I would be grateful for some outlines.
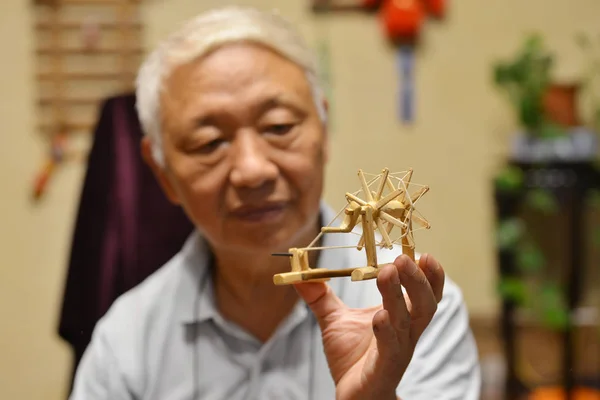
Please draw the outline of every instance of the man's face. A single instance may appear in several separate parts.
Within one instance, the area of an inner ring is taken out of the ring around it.
[[[201,59],[177,68],[165,83],[165,90],[161,98],[163,143],[166,166],[162,169],[152,166],[171,200],[182,205],[195,224],[215,247],[246,251],[269,251],[284,250],[292,246],[304,246],[315,236],[327,149],[324,125],[318,116],[309,84],[301,68],[265,48],[249,44],[237,44],[223,47]]]

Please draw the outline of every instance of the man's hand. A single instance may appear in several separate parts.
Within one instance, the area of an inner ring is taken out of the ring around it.
[[[317,319],[321,328],[324,347],[330,370],[336,386],[336,399],[344,400],[396,399],[396,389],[411,360],[417,341],[430,322],[442,297],[445,275],[441,266],[432,256],[423,254],[420,259],[418,267],[407,255],[398,256],[393,263],[382,268],[377,277],[377,285],[383,300],[381,306],[365,309],[350,309],[339,299],[326,283],[304,283],[294,285],[299,294],[310,307]],[[402,290],[402,285],[406,291],[406,296]]]

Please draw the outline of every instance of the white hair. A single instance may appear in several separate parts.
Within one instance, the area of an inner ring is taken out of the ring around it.
[[[275,12],[268,13],[248,7],[230,6],[209,11],[199,15],[186,23],[179,30],[172,34],[155,49],[142,64],[136,80],[136,106],[143,133],[151,139],[153,157],[159,165],[164,165],[164,159],[161,136],[161,123],[160,94],[165,80],[173,68],[192,61],[225,44],[243,41],[255,42],[270,48],[303,69],[312,91],[313,97],[320,118],[325,124],[327,116],[323,102],[324,96],[318,80],[317,64],[313,54],[300,35],[289,22]]]

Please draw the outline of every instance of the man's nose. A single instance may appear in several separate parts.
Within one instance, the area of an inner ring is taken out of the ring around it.
[[[231,154],[232,160],[232,166],[230,178],[233,185],[240,187],[255,188],[260,187],[266,183],[276,179],[278,172],[278,168],[269,158],[269,145],[255,132],[248,132],[239,133],[234,141]]]

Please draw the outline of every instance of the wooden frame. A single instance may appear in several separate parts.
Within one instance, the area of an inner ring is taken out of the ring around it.
[[[350,276],[353,281],[359,281],[376,278],[381,267],[377,261],[377,246],[390,249],[396,244],[400,244],[403,252],[415,262],[413,222],[428,230],[431,226],[426,219],[418,215],[415,204],[429,189],[428,186],[411,183],[413,170],[392,173],[385,167],[380,174],[370,176],[371,179],[367,180],[368,174],[359,169],[358,173],[361,189],[353,193],[347,192],[345,196],[348,203],[327,226],[322,227],[318,236],[306,248],[290,248],[288,253],[279,253],[273,255],[290,257],[291,271],[274,275],[273,280],[276,285],[284,285],[312,281],[321,281],[336,277],[345,277]],[[367,266],[338,269],[311,268],[308,255],[309,251],[319,251],[332,249],[337,247],[320,247],[314,246],[324,234],[333,234],[335,233],[356,234],[360,237],[356,246],[344,246],[366,251]],[[346,214],[340,226],[331,226],[341,214]],[[411,195],[408,189],[410,185],[420,187]],[[393,239],[393,229],[400,230],[399,236]],[[377,240],[376,231],[382,240]],[[360,227],[359,232],[355,232],[355,228]]]
[[[41,133],[54,135],[65,129],[68,133],[84,131],[90,133],[96,121],[92,119],[73,121],[74,108],[89,107],[91,111],[96,111],[105,98],[119,93],[133,90],[138,64],[137,59],[144,54],[140,36],[143,26],[136,16],[141,0],[36,0],[34,4],[38,12],[34,27],[42,43],[38,44],[36,53],[45,69],[36,72],[35,76],[40,88],[40,93],[37,104],[42,113],[51,110],[52,120],[37,124]],[[91,15],[99,13],[113,16],[93,24],[100,35],[100,43],[108,33],[112,38],[112,43],[90,48],[83,45],[75,46],[66,43],[81,31],[87,21],[73,19],[71,11],[76,10],[75,15],[86,14],[86,8]],[[93,90],[95,95],[75,96],[69,93],[68,88],[85,85],[96,85],[99,90]],[[75,71],[68,69],[77,56],[79,68]],[[108,62],[109,67],[99,68],[103,60]],[[93,112],[87,115],[97,115]]]
[[[35,22],[34,27],[38,41],[36,52],[39,69],[35,74],[39,89],[36,103],[39,111],[38,130],[48,141],[48,151],[36,176],[32,198],[39,200],[46,191],[49,180],[59,164],[68,161],[85,161],[90,147],[77,149],[72,146],[71,135],[75,133],[92,133],[97,123],[98,113],[101,104],[106,98],[133,90],[138,58],[144,54],[141,44],[142,25],[137,16],[141,0],[34,0]],[[102,17],[103,21],[90,23],[86,16]]]

